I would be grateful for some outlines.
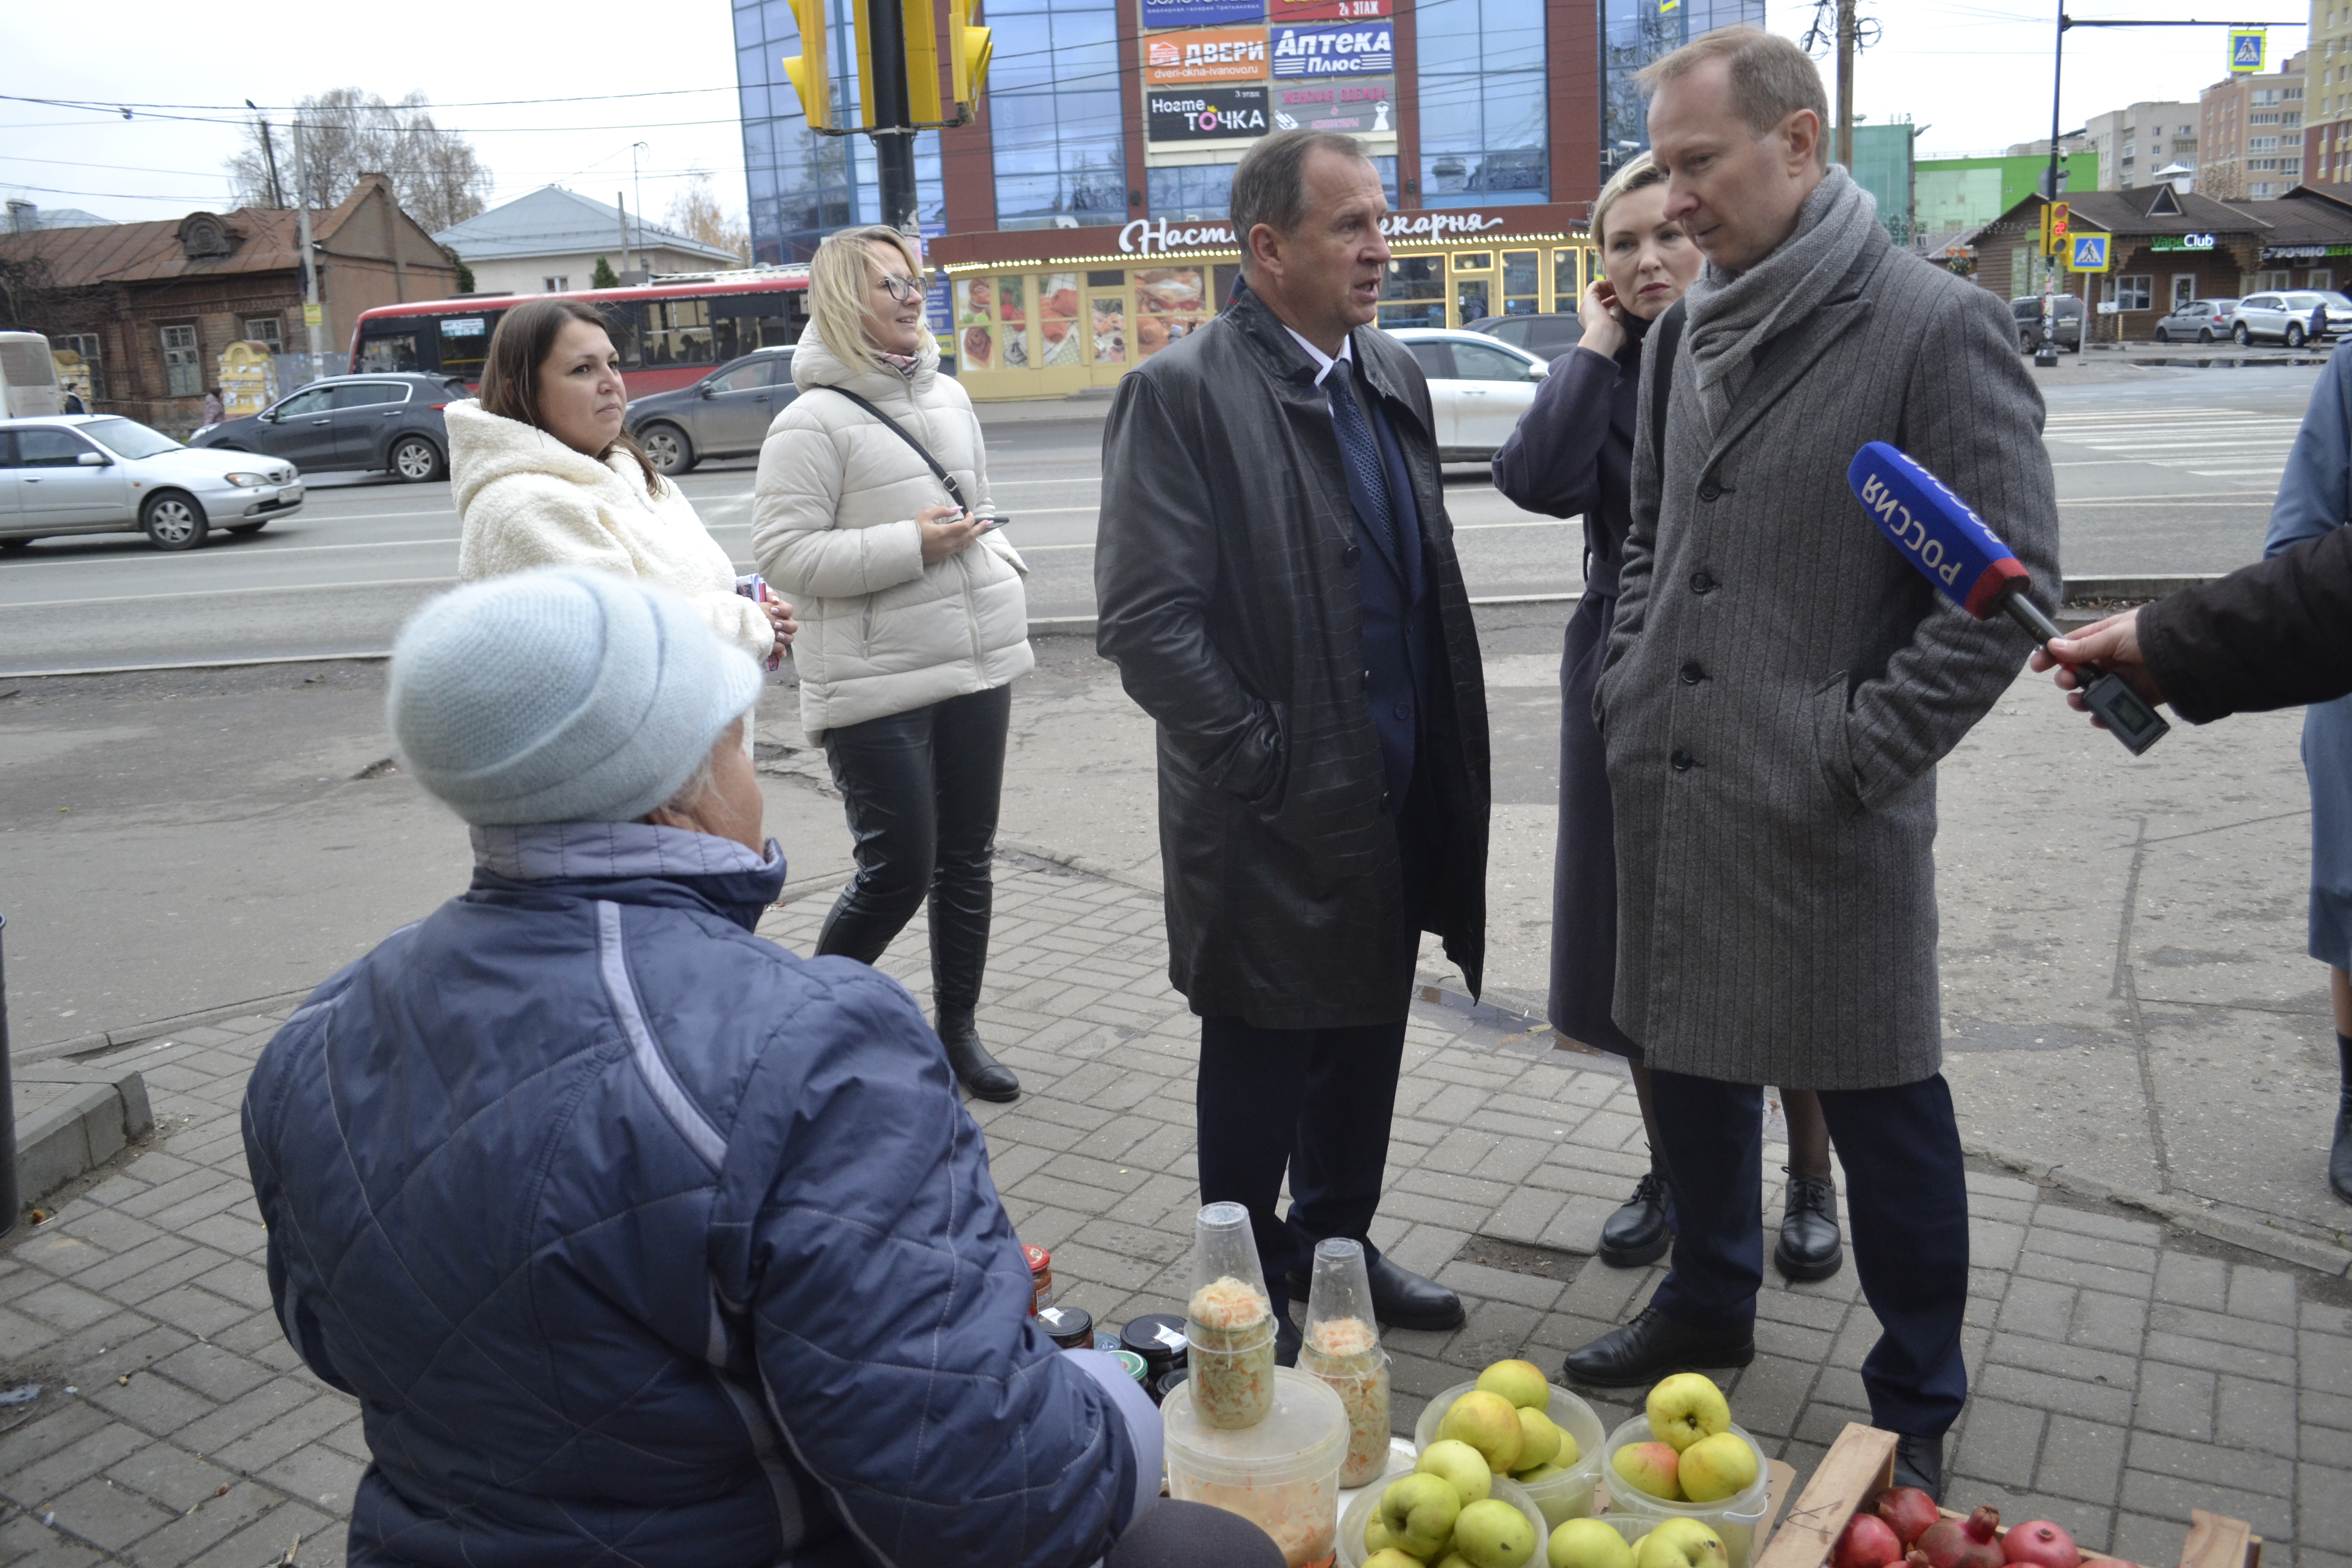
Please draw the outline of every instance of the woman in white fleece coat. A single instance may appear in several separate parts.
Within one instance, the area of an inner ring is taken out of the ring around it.
[[[992,853],[1013,680],[1031,668],[1021,557],[992,529],[982,432],[962,387],[940,373],[918,258],[897,231],[877,226],[838,232],[824,241],[811,265],[811,323],[792,362],[800,395],[776,417],[762,448],[756,479],[753,552],[768,580],[801,602],[809,618],[797,655],[803,730],[824,746],[853,832],[857,871],[824,921],[815,951],[875,963],[929,896],[936,1027],[958,1078],[979,1098],[1012,1100],[1019,1082],[982,1044],[974,1019],[989,938]]]
[[[786,603],[758,604],[737,593],[735,566],[674,482],[663,479],[622,430],[626,397],[615,353],[601,316],[580,301],[542,299],[507,311],[490,343],[479,402],[455,403],[446,409],[453,492],[461,521],[460,577],[469,581],[554,565],[583,565],[658,584],[686,598],[723,638],[761,661],[788,646],[797,626]]]

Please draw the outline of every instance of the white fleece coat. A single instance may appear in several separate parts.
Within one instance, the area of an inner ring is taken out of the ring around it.
[[[929,505],[954,505],[954,499],[914,449],[848,399],[819,389],[841,385],[872,402],[925,446],[953,476],[975,513],[990,510],[982,437],[968,396],[958,382],[939,373],[936,344],[927,336],[913,381],[886,368],[852,369],[810,333],[802,337],[792,363],[800,395],[777,416],[763,444],[756,478],[752,551],[770,584],[793,602],[803,628],[794,643],[803,727],[814,744],[828,731],[1004,685],[1032,668],[1021,557],[993,531],[958,554],[925,566],[916,513]]]
[[[687,599],[724,640],[763,660],[772,649],[773,634],[765,614],[734,590],[736,568],[674,483],[664,481],[659,496],[649,494],[635,458],[621,450],[601,463],[530,426],[490,414],[469,399],[446,408],[453,491],[461,521],[460,577],[467,582],[553,565],[583,565],[661,584]]]

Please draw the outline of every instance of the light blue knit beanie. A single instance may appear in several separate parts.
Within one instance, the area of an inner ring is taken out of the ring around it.
[[[464,586],[427,605],[404,628],[393,652],[387,711],[397,753],[404,767],[468,823],[478,826],[636,820],[667,800],[694,773],[726,727],[753,706],[761,682],[757,666],[746,654],[725,644],[675,594],[629,578],[581,568],[559,568],[510,575]]]

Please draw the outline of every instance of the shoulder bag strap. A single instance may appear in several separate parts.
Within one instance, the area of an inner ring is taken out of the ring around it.
[[[835,384],[827,388],[852,402],[896,435],[919,455],[945,487],[959,507],[969,513],[970,506],[955,479],[930,452],[898,423],[865,397]]]
[[[1685,301],[1678,299],[1658,321],[1657,362],[1653,382],[1652,406],[1654,435],[1654,460],[1658,484],[1663,494],[1666,427],[1673,373],[1685,322]]]

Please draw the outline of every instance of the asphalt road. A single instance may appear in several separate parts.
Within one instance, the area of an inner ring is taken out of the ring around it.
[[[165,556],[132,534],[49,540],[0,561],[0,675],[382,653],[416,605],[455,580],[459,529],[446,482],[411,486],[351,476],[315,476],[306,510],[246,539],[218,538],[200,552]],[[2220,573],[2258,557],[2269,500],[2318,369],[2282,363],[2206,369],[2125,365],[2094,357],[2039,374],[2050,405],[2048,440],[2063,506],[2065,567],[2070,575]],[[1041,619],[1092,615],[1092,544],[1100,494],[1100,404],[986,408],[995,503],[1014,517],[1007,534],[1030,563],[1029,612]],[[1447,500],[1472,596],[1507,599],[1571,593],[1580,586],[1580,529],[1513,508],[1475,468],[1451,471]],[[751,462],[740,460],[702,467],[682,482],[707,525],[749,571]]]

